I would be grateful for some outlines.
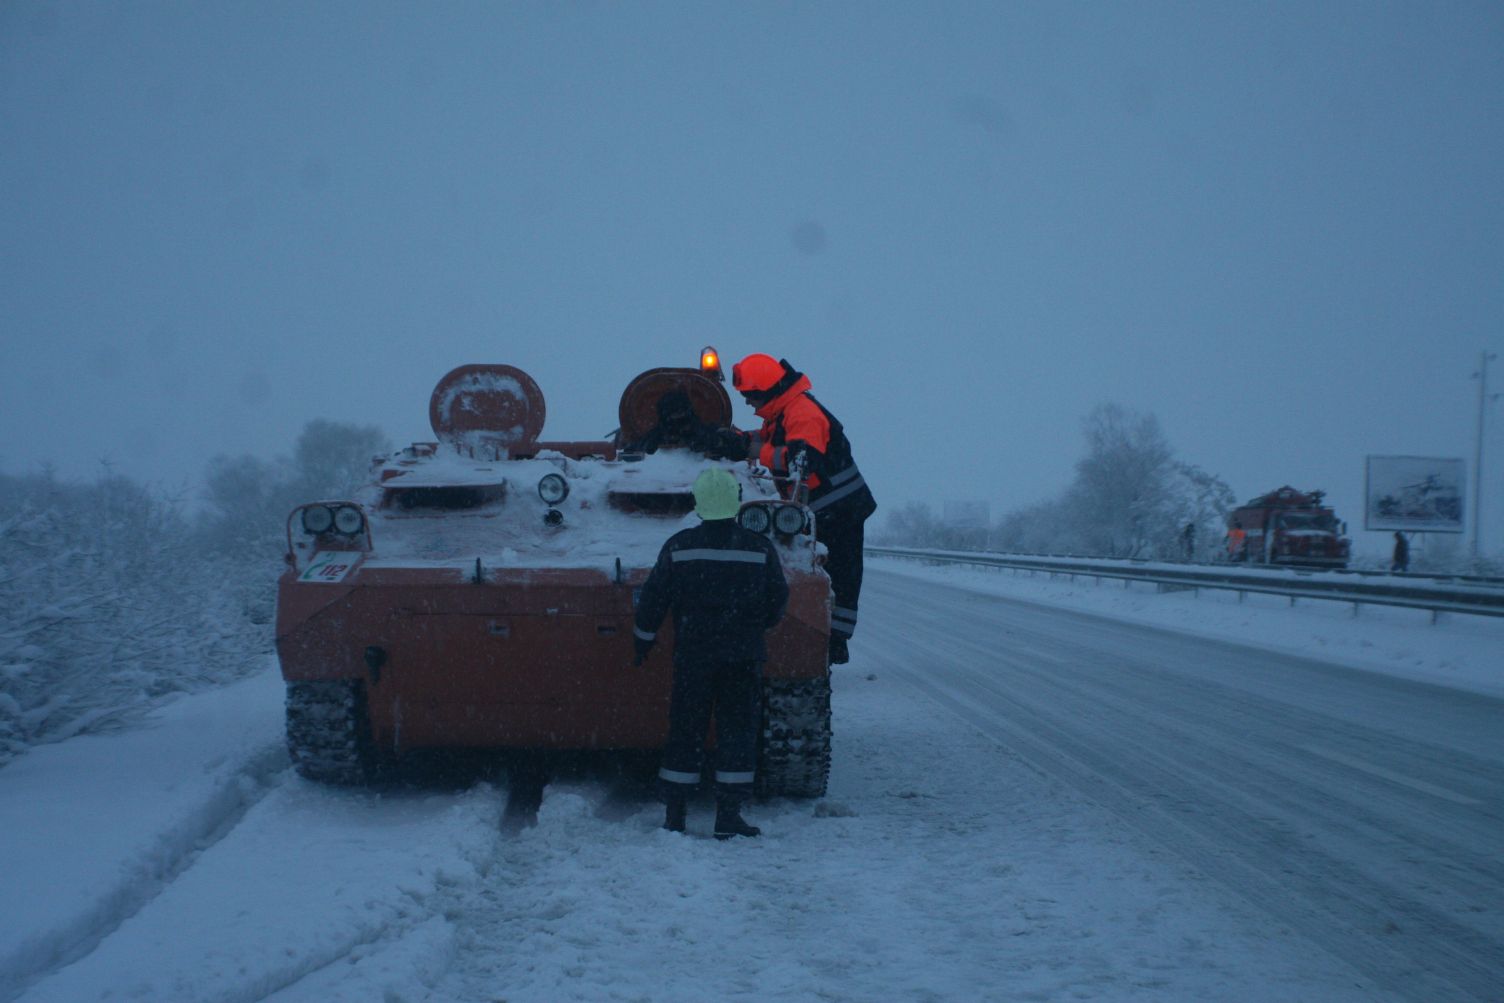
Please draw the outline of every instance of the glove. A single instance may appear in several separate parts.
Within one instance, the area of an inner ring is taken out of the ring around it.
[[[716,428],[708,438],[703,452],[713,459],[745,460],[748,456],[749,450],[746,440],[741,434],[730,428]]]
[[[693,451],[703,453],[709,453],[714,449],[717,441],[715,428],[698,423],[685,439],[686,446]]]
[[[633,640],[635,656],[633,663],[634,667],[641,667],[652,648],[655,642],[647,640],[634,636]]]

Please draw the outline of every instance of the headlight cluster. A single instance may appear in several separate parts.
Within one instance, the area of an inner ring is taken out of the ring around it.
[[[807,517],[804,509],[791,505],[785,505],[777,508],[774,513],[773,518],[774,527],[780,534],[793,535],[803,532],[806,526]]]
[[[569,485],[565,478],[557,473],[551,473],[546,475],[539,481],[538,492],[543,501],[550,505],[557,505],[566,499],[569,493]]]
[[[744,529],[764,535],[771,528],[784,535],[796,535],[807,531],[809,524],[809,515],[804,508],[794,505],[771,506],[758,504],[745,506],[738,515],[738,522]]]
[[[738,523],[746,530],[760,534],[766,533],[771,523],[771,517],[769,511],[765,506],[753,505],[742,508],[738,515]]]
[[[346,535],[355,535],[361,532],[365,525],[365,518],[358,507],[347,505],[330,506],[324,505],[313,505],[304,508],[301,515],[303,528],[308,534],[317,535],[333,531]]]
[[[565,515],[555,507],[569,496],[569,484],[563,475],[551,472],[540,479],[537,490],[540,497],[549,507],[544,516],[544,525],[553,528],[562,527]]]

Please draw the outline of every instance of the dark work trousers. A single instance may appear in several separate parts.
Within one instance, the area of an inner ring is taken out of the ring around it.
[[[856,629],[858,617],[858,604],[863,575],[864,520],[843,519],[838,515],[819,514],[817,518],[816,530],[818,539],[826,545],[828,553],[825,569],[831,581],[833,600],[831,629],[833,634],[848,640]]]
[[[713,710],[716,724],[715,776],[717,793],[723,797],[744,798],[750,794],[755,773],[757,741],[761,725],[762,682],[760,661],[732,662],[676,659],[671,696],[669,739],[663,751],[660,774],[666,798],[685,797],[700,780],[702,757]]]

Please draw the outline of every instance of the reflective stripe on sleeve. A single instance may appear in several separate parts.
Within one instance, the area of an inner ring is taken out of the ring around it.
[[[646,631],[634,625],[634,636],[645,641],[654,641],[656,637],[656,632],[652,632]]]
[[[740,563],[765,564],[767,560],[767,554],[760,551],[724,550],[709,548],[693,548],[672,551],[672,560],[675,562],[701,560]]]
[[[844,483],[854,477],[859,476],[859,470],[854,464],[837,473],[827,478],[829,484],[834,487]]]
[[[859,476],[850,482],[811,502],[809,506],[812,511],[818,511],[854,493],[866,485],[864,479]]]
[[[725,772],[717,770],[715,774],[715,781],[719,783],[728,784],[749,784],[753,782],[755,777],[755,772]]]
[[[700,774],[671,770],[660,767],[659,778],[667,782],[679,784],[697,784],[700,778]]]
[[[832,608],[832,621],[849,623],[855,625],[858,620],[858,614],[857,610],[836,606]]]

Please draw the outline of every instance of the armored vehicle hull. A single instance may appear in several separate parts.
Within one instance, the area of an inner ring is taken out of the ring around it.
[[[345,783],[363,782],[403,753],[423,749],[567,750],[651,750],[667,741],[673,624],[642,667],[631,666],[635,600],[664,539],[694,521],[688,484],[707,464],[730,468],[744,484],[744,507],[789,507],[765,474],[678,447],[639,457],[618,454],[615,443],[539,443],[526,408],[542,399],[525,375],[505,367],[462,367],[484,393],[521,396],[524,406],[493,421],[512,437],[499,439],[487,428],[454,431],[443,419],[445,393],[453,397],[454,373],[439,384],[431,410],[441,443],[419,444],[377,465],[372,486],[357,499],[303,505],[288,518],[289,564],[278,585],[277,650],[288,689],[288,740],[294,763],[309,778]],[[807,512],[798,533],[779,533],[763,518],[780,554],[791,593],[787,615],[769,635],[760,787],[764,793],[814,797],[824,792],[829,766],[829,585]],[[658,389],[689,385],[708,425],[729,421],[729,403],[717,411],[714,391],[725,392],[696,370],[654,370],[633,382]],[[472,401],[451,409],[471,414],[486,407]]]

